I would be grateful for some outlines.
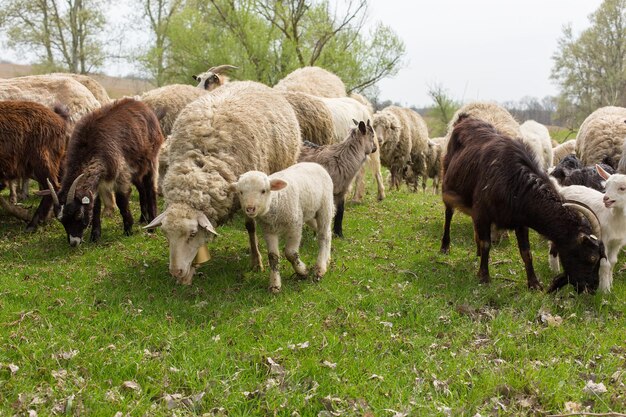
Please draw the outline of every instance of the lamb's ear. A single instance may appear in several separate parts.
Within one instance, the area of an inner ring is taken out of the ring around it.
[[[361,120],[358,124],[358,128],[362,135],[363,133],[363,136],[367,132],[365,123],[362,121]]]
[[[198,225],[204,229],[208,232],[216,236],[219,236],[217,232],[215,230],[213,226],[207,217],[204,213],[200,213],[198,216],[197,221],[198,221]]]
[[[143,229],[153,229],[157,227],[161,226],[163,218],[164,218],[167,212],[167,210],[166,210],[160,214],[153,219],[149,224],[143,227]]]
[[[596,164],[595,167],[597,172],[603,179],[608,180],[608,178],[611,176],[598,164]]]
[[[270,180],[270,190],[273,191],[278,191],[287,187],[288,186],[288,182],[284,181],[285,180],[275,178],[275,179]]]
[[[352,118],[353,123],[358,126],[359,124],[359,122],[357,120],[353,119]]]
[[[236,182],[232,183],[230,183],[228,187],[228,191],[233,193],[237,192],[237,187],[238,183]]]

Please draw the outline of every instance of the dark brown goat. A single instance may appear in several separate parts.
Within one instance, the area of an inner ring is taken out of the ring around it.
[[[352,181],[370,153],[377,151],[377,139],[369,120],[367,122],[352,120],[358,126],[351,130],[347,138],[342,142],[330,145],[318,146],[309,142],[303,145],[297,162],[314,162],[323,166],[329,173],[333,182],[333,196],[336,209],[333,228],[335,235],[343,237],[342,225],[345,195]]]
[[[592,213],[577,205],[566,205],[547,176],[538,165],[527,146],[500,133],[488,123],[462,115],[455,124],[443,164],[443,180],[442,191],[445,208],[445,223],[441,251],[447,254],[450,244],[450,223],[455,207],[472,217],[478,254],[481,258],[478,274],[481,282],[489,282],[488,262],[490,246],[490,227],[493,223],[498,228],[515,230],[520,253],[525,265],[528,288],[542,288],[533,269],[527,229],[532,228],[555,243],[560,259],[568,259],[563,264],[564,272],[554,279],[548,291],[554,291],[570,282],[579,291],[594,291],[599,285],[598,272],[601,258],[605,257],[604,248],[600,240],[592,234],[592,229],[598,237],[600,233],[599,223]]]
[[[52,110],[45,106],[34,102],[26,101],[0,101],[0,181],[11,181],[20,178],[36,178],[41,190],[47,188],[48,177],[54,186],[58,186],[62,161],[65,153],[68,139],[68,133],[69,113],[65,107],[58,105]],[[35,230],[38,224],[46,218],[52,204],[52,198],[48,196],[43,196],[40,203],[27,227],[28,232]]]
[[[130,235],[134,219],[129,209],[129,199],[132,182],[138,190],[141,209],[141,221],[149,223],[156,215],[156,186],[155,181],[158,170],[158,154],[163,138],[157,117],[152,110],[143,103],[132,99],[122,99],[102,107],[83,117],[76,126],[71,136],[64,168],[63,180],[58,195],[52,190],[55,206],[55,213],[65,228],[70,245],[76,246],[81,243],[84,230],[92,223],[91,240],[96,241],[100,238],[101,230],[100,214],[101,204],[99,193],[112,190],[115,192],[116,202],[122,216],[125,234]]]

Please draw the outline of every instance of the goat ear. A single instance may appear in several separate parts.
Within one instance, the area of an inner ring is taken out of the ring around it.
[[[197,221],[198,221],[198,225],[204,229],[209,233],[210,233],[216,236],[219,236],[217,232],[215,230],[213,226],[204,213],[200,213],[198,216]]]
[[[563,287],[569,283],[569,279],[566,273],[563,272],[555,277],[547,290],[548,294],[556,291]]]
[[[367,131],[366,128],[365,123],[362,121],[361,120],[358,124],[358,128],[361,133],[361,134],[365,135]]]
[[[353,119],[352,118],[353,123],[358,126],[359,124],[359,122],[357,120]]]
[[[598,164],[596,164],[595,167],[597,172],[603,179],[608,180],[608,178],[611,176]]]
[[[143,227],[143,229],[153,229],[162,225],[163,218],[167,215],[167,210],[166,210],[160,214],[153,219],[149,224]]]
[[[275,179],[277,178],[270,180],[270,187],[271,191],[278,191],[287,187],[288,186],[288,182],[281,179]]]

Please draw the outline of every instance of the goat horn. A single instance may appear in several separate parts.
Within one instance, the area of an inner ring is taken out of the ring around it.
[[[60,207],[60,203],[58,197],[58,196],[53,187],[53,186],[50,181],[49,178],[46,179],[48,187],[50,191],[54,206],[56,208]]]
[[[77,188],[78,182],[85,174],[83,173],[78,176],[71,185],[67,195],[66,204],[70,203],[74,200],[76,188]]]
[[[597,216],[593,210],[587,205],[579,201],[573,200],[566,200],[563,206],[570,207],[575,210],[584,215],[587,219],[590,222],[593,234],[600,240],[602,239],[600,222]]]
[[[229,65],[221,65],[219,66],[210,68],[208,71],[218,74],[222,73],[224,71],[234,69],[238,69],[238,67],[237,66]]]

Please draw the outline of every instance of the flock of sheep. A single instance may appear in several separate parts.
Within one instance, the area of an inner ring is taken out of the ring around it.
[[[490,124],[497,133],[522,142],[541,174],[558,168],[564,177],[544,185],[565,194],[564,179],[578,178],[573,172],[601,162],[624,171],[626,162],[620,161],[626,128],[626,109],[610,107],[597,110],[582,125],[577,139],[554,148],[547,128],[531,120],[521,125],[503,108],[493,103],[469,103],[454,115],[445,138],[430,138],[423,118],[413,110],[393,105],[375,113],[371,104],[359,94],[348,95],[340,78],[324,69],[306,66],[291,73],[273,87],[250,81],[229,81],[225,73],[237,67],[222,64],[194,77],[198,87],[177,84],[154,89],[138,97],[112,101],[99,83],[84,75],[58,74],[0,79],[0,181],[11,189],[9,202],[0,197],[3,208],[28,222],[29,231],[45,220],[51,206],[67,232],[68,242],[75,247],[82,242],[84,230],[91,225],[91,241],[99,240],[101,204],[109,211],[116,204],[122,214],[125,233],[130,234],[133,222],[128,205],[131,183],[140,191],[141,219],[147,229],[161,228],[169,240],[169,271],[180,284],[191,284],[202,248],[219,233],[215,230],[241,208],[246,216],[252,267],[263,271],[264,266],[255,230],[259,223],[268,248],[271,292],[281,291],[278,238],[285,238],[285,255],[299,276],[310,274],[298,253],[304,223],[315,229],[320,251],[312,275],[320,280],[329,266],[332,235],[343,236],[344,203],[352,187],[354,202],[363,199],[366,167],[370,168],[376,180],[379,200],[386,198],[381,165],[389,168],[388,192],[399,189],[404,182],[415,191],[431,177],[435,193],[442,176],[444,204],[472,213],[471,205],[456,202],[450,177],[446,183],[446,169],[450,162],[448,142],[453,138],[455,150],[462,142],[457,126],[472,130],[463,121],[468,118]],[[601,259],[600,290],[610,291],[612,269],[622,243],[604,241],[608,254]],[[22,184],[32,178],[38,182],[42,201],[33,215],[17,204],[19,186],[26,193],[29,186]],[[611,196],[606,213],[596,213],[604,229],[625,206],[619,198]],[[561,160],[574,153],[580,158],[580,167],[559,166]],[[165,207],[161,214],[156,213],[157,188],[163,196]],[[619,174],[611,175],[599,169],[604,181],[618,183]],[[611,193],[626,191],[626,186],[606,186]],[[621,239],[616,232],[602,234],[602,239]],[[449,220],[446,213],[447,244],[449,248]],[[601,212],[596,200],[587,204]],[[561,281],[574,284],[566,275]],[[562,254],[557,247],[552,255]]]

